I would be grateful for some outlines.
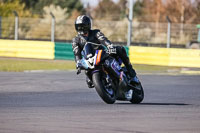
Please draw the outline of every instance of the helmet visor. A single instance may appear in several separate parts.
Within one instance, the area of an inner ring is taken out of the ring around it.
[[[89,31],[90,30],[89,26],[84,24],[76,24],[75,27],[77,32],[84,31],[82,32]]]

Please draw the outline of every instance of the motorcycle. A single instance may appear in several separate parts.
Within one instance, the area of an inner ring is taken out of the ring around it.
[[[78,74],[82,71],[80,70],[85,70],[87,71],[92,82],[98,94],[105,103],[109,104],[113,104],[116,100],[129,101],[134,104],[137,104],[141,102],[144,98],[144,93],[142,85],[140,81],[138,82],[137,83],[131,80],[134,77],[130,77],[127,70],[125,66],[122,67],[122,62],[119,57],[118,59],[117,59],[113,57],[109,54],[108,50],[100,49],[94,49],[94,45],[100,45],[89,42],[84,46],[84,47],[81,54],[83,58],[81,59],[79,63],[78,62],[79,68],[77,74]]]

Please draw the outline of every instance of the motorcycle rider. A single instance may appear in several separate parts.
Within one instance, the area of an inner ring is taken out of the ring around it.
[[[132,80],[137,83],[139,83],[139,81],[136,75],[136,73],[131,64],[126,52],[125,48],[121,46],[113,46],[113,45],[104,35],[99,29],[96,29],[92,30],[91,27],[91,20],[88,16],[84,15],[81,15],[80,17],[79,15],[75,21],[75,28],[78,34],[76,36],[72,41],[72,46],[75,57],[76,66],[78,71],[77,72],[78,75],[80,73],[80,69],[79,65],[81,58],[82,60],[81,51],[83,50],[84,46],[87,42],[90,42],[98,44],[102,44],[107,47],[108,51],[113,54],[111,55],[112,56],[117,57],[118,55],[126,67],[130,76],[134,78]],[[87,82],[89,88],[94,88],[91,78],[87,72],[86,70],[85,72],[87,76],[86,82]],[[116,53],[114,54],[112,53]]]

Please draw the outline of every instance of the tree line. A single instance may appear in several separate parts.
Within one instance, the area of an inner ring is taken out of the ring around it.
[[[172,22],[177,23],[199,23],[200,21],[200,0],[137,0],[134,5],[133,11],[134,17],[133,15],[134,19],[141,21],[150,22],[166,22],[166,15],[170,18]],[[91,11],[92,15],[94,18],[103,19],[117,19],[115,20],[124,19],[128,14],[128,0],[119,0],[118,4],[113,2],[114,1],[108,0],[101,0],[98,6]]]
[[[89,3],[85,8],[80,0],[0,0],[0,16],[6,17],[13,16],[13,10],[17,11],[20,17],[35,17],[40,16],[40,17],[44,16],[44,8],[53,5],[62,9],[65,11],[65,18],[74,18],[81,14],[85,14],[89,15],[93,18],[99,20],[97,19],[108,20],[119,20],[126,19],[128,12],[128,0],[120,0],[116,3],[111,0],[100,0],[98,5],[95,7],[91,7]],[[166,22],[166,15],[170,18],[172,22],[177,23],[200,23],[199,15],[200,17],[200,0],[137,0],[134,5],[134,19],[141,21],[152,22]]]

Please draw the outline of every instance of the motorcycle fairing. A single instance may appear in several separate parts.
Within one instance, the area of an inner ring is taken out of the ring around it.
[[[85,53],[83,53],[81,54],[85,57],[82,59],[81,58],[81,63],[82,63],[84,68],[87,69],[94,69],[95,65],[99,65],[100,63],[105,57],[102,58],[102,55],[104,51],[102,50],[96,50],[96,52],[94,56],[92,55],[94,54],[89,53],[88,52],[86,56]]]
[[[81,64],[83,68],[88,69],[89,67],[87,62],[83,57],[80,61]]]
[[[114,59],[111,64],[112,69],[116,72],[119,77],[120,75],[121,68],[118,62]]]

